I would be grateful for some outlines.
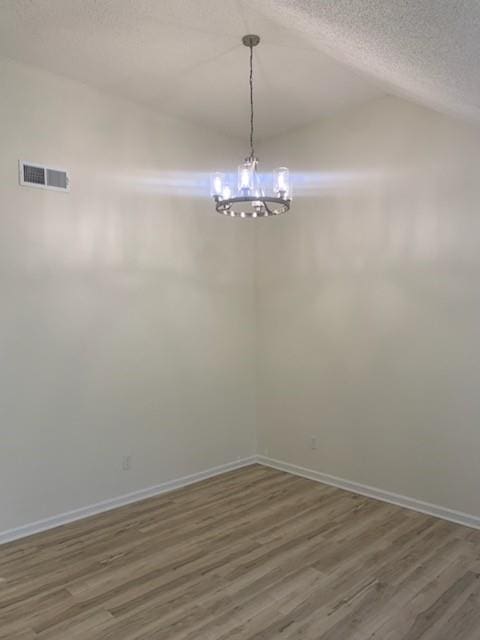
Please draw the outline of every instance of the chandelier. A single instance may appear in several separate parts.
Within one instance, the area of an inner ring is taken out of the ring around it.
[[[250,49],[250,73],[249,77],[250,93],[250,154],[238,168],[238,179],[235,191],[227,175],[217,172],[211,175],[211,194],[214,200],[217,212],[234,217],[251,218],[270,216],[286,213],[290,209],[291,193],[288,168],[284,167],[277,168],[273,172],[273,187],[271,196],[266,194],[260,175],[257,171],[258,161],[254,149],[254,112],[253,89],[253,48],[259,44],[261,38],[257,35],[247,35],[242,38],[242,43]]]

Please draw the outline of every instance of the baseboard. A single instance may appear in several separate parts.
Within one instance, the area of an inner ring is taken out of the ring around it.
[[[480,517],[443,507],[419,500],[341,478],[264,456],[256,455],[208,469],[198,473],[176,479],[84,507],[60,514],[15,528],[0,532],[0,545],[85,518],[177,489],[223,473],[257,463],[345,490],[406,508],[476,529],[480,529]]]
[[[256,455],[218,466],[187,476],[172,480],[153,486],[84,507],[63,513],[15,528],[0,532],[0,545],[9,542],[44,531],[129,504],[183,487],[229,471],[241,468],[256,463]]]
[[[264,456],[256,455],[257,463],[342,489],[409,509],[476,529],[480,529],[480,517],[443,507],[419,500],[341,478]]]

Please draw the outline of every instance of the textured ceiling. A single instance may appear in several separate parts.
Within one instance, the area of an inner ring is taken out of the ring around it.
[[[0,55],[50,70],[137,101],[163,112],[177,115],[235,135],[248,136],[248,50],[240,44],[241,36],[248,32],[260,33],[263,42],[256,50],[256,122],[259,137],[267,137],[312,121],[323,115],[382,94],[382,89],[363,75],[317,48],[302,31],[291,31],[286,14],[280,16],[285,23],[278,22],[277,10],[257,0],[0,0]]]
[[[433,108],[480,120],[480,0],[257,0],[257,6],[268,15],[275,15],[277,20],[294,31],[301,32],[310,44],[382,83],[387,91],[408,97]]]
[[[256,51],[256,117],[258,137],[268,137],[309,122],[344,107],[353,105],[387,92],[402,95],[438,109],[480,119],[480,0],[0,0],[0,54],[56,72],[135,100],[163,112],[177,115],[235,135],[246,136],[248,125],[248,52],[239,42],[245,32],[259,32],[263,42]]]

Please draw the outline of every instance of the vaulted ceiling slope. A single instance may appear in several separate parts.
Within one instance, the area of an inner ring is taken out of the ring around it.
[[[386,93],[397,93],[436,108],[474,117],[480,117],[480,2],[473,0],[0,0],[0,54],[86,83],[147,105],[157,111],[178,116],[236,136],[246,136],[248,129],[248,52],[239,42],[246,32],[260,33],[263,42],[256,52],[256,123],[259,137],[269,137]]]
[[[236,136],[248,136],[248,51],[241,43],[241,37],[248,32],[259,33],[263,41],[256,51],[256,128],[259,136],[267,137],[315,120],[324,115],[382,94],[382,90],[355,70],[329,56],[308,42],[303,33],[278,22],[276,12],[247,0],[0,0],[0,55],[8,57],[58,73],[142,103],[161,112],[185,118]]]
[[[257,4],[268,15],[275,15],[278,22],[301,33],[310,44],[378,81],[389,91],[407,97],[436,109],[480,121],[480,2],[476,0],[260,0]]]

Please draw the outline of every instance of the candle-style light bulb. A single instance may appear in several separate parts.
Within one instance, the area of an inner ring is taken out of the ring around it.
[[[291,199],[291,190],[290,183],[289,172],[288,168],[284,167],[280,167],[273,171],[273,189],[276,196],[283,199]]]
[[[247,159],[243,164],[238,166],[238,190],[240,194],[249,196],[254,188],[254,186],[255,160]]]
[[[211,191],[211,195],[214,197],[223,197],[224,185],[225,177],[223,173],[217,172],[211,175],[210,183]]]

